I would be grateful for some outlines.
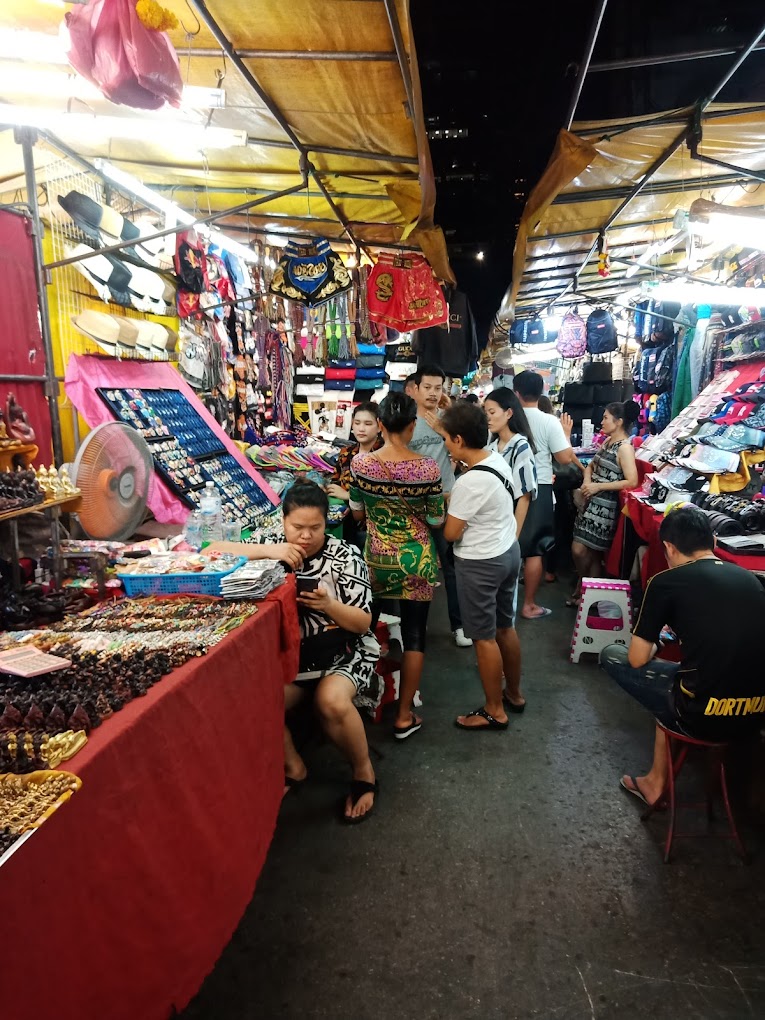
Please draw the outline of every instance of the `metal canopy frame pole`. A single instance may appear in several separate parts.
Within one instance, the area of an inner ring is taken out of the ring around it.
[[[747,46],[740,51],[737,57],[706,98],[701,101],[694,112],[691,122],[686,124],[666,149],[655,160],[637,183],[633,186],[615,211],[611,213],[601,228],[598,239],[592,244],[588,253],[574,276],[576,281],[598,247],[599,240],[631,203],[643,190],[657,172],[683,144],[693,129],[693,118],[700,120],[704,112],[735,75],[758,44],[765,33],[765,25],[763,25]],[[562,292],[561,297],[569,290],[570,285]]]
[[[210,223],[226,217],[289,195],[304,190],[305,182],[290,188],[244,203],[226,210],[219,211],[202,218],[195,220],[193,224],[179,224],[147,235],[93,250],[83,254],[59,260],[44,265],[45,270],[50,270],[64,266],[81,262],[96,256],[113,253],[129,247],[133,247],[157,239]]]
[[[56,378],[51,326],[42,245],[42,225],[37,197],[37,184],[34,161],[34,147],[37,135],[32,129],[24,128],[16,131],[16,140],[22,150],[28,204],[31,212],[33,253],[41,331],[45,360],[45,375],[39,381],[43,382],[50,414],[54,462],[56,467],[62,466],[64,460],[60,414],[58,402],[59,386]]]
[[[645,194],[651,195],[666,194],[684,191],[699,191],[712,187],[730,186],[739,183],[745,176],[741,174],[737,175],[729,174],[725,175],[708,175],[687,180],[675,179],[644,185]],[[600,189],[587,189],[579,193],[573,192],[560,194],[551,204],[558,206],[624,198],[631,192],[632,187],[615,187]],[[603,228],[591,227],[581,233],[598,232]],[[684,136],[688,134],[687,126],[683,131]],[[612,223],[611,228],[617,227]]]
[[[698,147],[701,140],[698,138],[692,141],[689,147],[691,158],[700,162],[704,162],[713,165],[732,171],[743,177],[747,177],[757,181],[765,183],[765,171],[752,170],[734,165],[699,152]]]
[[[604,133],[603,126],[587,128],[577,132],[579,137],[587,137],[600,135],[602,139],[612,138],[616,135],[644,127],[669,125],[685,123],[688,119],[688,114],[681,111],[667,114],[666,116],[647,117],[643,119],[609,125],[608,131]],[[765,104],[754,103],[747,106],[712,111],[706,114],[706,119],[713,120],[761,112],[765,111]]]
[[[266,92],[246,65],[240,55],[210,12],[204,0],[188,0],[189,4],[197,13],[250,88],[264,104],[271,115],[284,132],[300,156],[300,172],[305,176],[310,175],[321,191],[324,198],[351,241],[371,258],[367,249],[354,235],[345,216],[333,200],[318,172],[308,158],[309,149],[301,142],[296,133],[270,95]]]
[[[397,11],[395,5],[395,0],[383,0],[394,43],[395,51],[401,73],[409,108],[409,116],[413,123],[415,118],[414,92],[408,55],[404,43]]]
[[[396,58],[396,53],[385,51],[323,51],[242,49],[238,51],[242,59],[269,59],[335,61],[385,62],[394,62]],[[220,48],[194,48],[182,52],[182,56],[218,58],[226,54]]]
[[[588,233],[598,233],[600,228],[596,226],[589,229],[565,231],[535,237],[527,238],[527,244],[534,243],[541,243],[545,241],[550,240],[581,236]],[[661,225],[673,222],[674,217],[661,217],[663,218],[630,222],[619,224],[614,224],[612,229],[626,230],[626,229],[657,225]]]
[[[703,50],[685,51],[674,54],[655,55],[651,56],[619,59],[593,63],[590,68],[590,73],[607,72],[617,70],[647,67],[716,58],[737,54],[737,49],[725,48]],[[751,52],[757,52],[765,50],[765,45],[756,45]]]
[[[608,0],[601,0],[594,17],[585,49],[584,57],[579,67],[572,96],[564,123],[566,130],[570,130],[572,125],[588,71],[607,5]]]

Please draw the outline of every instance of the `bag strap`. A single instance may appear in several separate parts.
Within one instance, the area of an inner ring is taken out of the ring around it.
[[[498,471],[490,466],[479,464],[470,469],[474,471],[481,471],[492,474],[501,481],[514,504],[515,499],[512,487],[508,479]]]

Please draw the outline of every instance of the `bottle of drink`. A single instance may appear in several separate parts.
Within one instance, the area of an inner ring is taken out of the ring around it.
[[[200,500],[200,510],[202,521],[202,537],[204,542],[211,542],[222,541],[222,525],[221,500],[212,481],[208,481]]]
[[[190,512],[185,525],[185,539],[187,544],[194,549],[198,551],[201,549],[203,541],[203,520],[201,512],[198,510]]]

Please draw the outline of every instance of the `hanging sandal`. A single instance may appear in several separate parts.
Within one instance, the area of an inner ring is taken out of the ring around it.
[[[351,799],[352,806],[354,808],[363,795],[370,794],[374,794],[375,800],[369,810],[362,815],[354,817],[350,817],[345,814],[346,804],[347,797],[343,799],[340,804],[341,819],[345,824],[354,825],[360,824],[367,820],[373,812],[379,792],[379,784],[377,780],[373,783],[365,781],[353,779],[350,784],[349,794]]]
[[[466,714],[465,718],[480,717],[487,721],[487,725],[470,726],[455,720],[455,726],[460,729],[474,731],[496,731],[509,729],[509,721],[502,722],[498,720],[490,714],[484,708],[480,708]]]

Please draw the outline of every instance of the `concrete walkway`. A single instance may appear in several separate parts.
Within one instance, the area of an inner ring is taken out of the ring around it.
[[[286,800],[270,853],[255,896],[231,942],[201,992],[183,1016],[187,1020],[314,1020],[473,1020],[611,1020],[700,1018],[722,1020],[765,1016],[765,894],[762,881],[763,839],[752,867],[743,866],[726,840],[680,840],[673,865],[664,866],[659,844],[665,828],[663,815],[645,826],[639,819],[639,803],[618,788],[619,775],[645,769],[652,744],[652,722],[590,662],[571,667],[566,656],[575,614],[563,607],[564,585],[546,585],[539,598],[555,612],[544,621],[520,623],[528,711],[512,718],[510,732],[471,734],[453,728],[453,716],[482,704],[472,650],[456,650],[448,635],[442,599],[433,606],[424,687],[423,730],[406,742],[394,743],[387,723],[369,731],[385,757],[377,765],[382,788],[374,817],[358,828],[345,828],[335,821],[335,805],[345,789],[347,770],[331,746],[321,747],[310,756],[311,783]],[[758,851],[757,834],[743,827],[750,849]]]

